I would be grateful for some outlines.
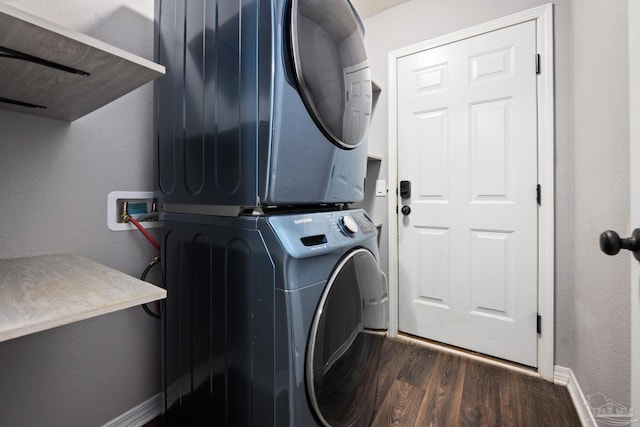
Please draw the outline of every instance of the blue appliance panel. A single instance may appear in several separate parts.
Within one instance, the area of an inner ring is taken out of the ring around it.
[[[305,0],[158,0],[156,15],[158,26],[157,61],[167,67],[167,74],[156,81],[157,131],[157,196],[160,203],[192,205],[277,206],[350,203],[363,200],[367,147],[366,131],[371,113],[371,84],[368,67],[360,54],[350,56],[359,64],[335,64],[344,74],[339,86],[346,101],[336,105],[345,110],[343,133],[336,124],[329,132],[316,112],[322,107],[315,108],[305,95],[315,91],[306,88],[319,80],[309,77],[305,81],[300,77],[305,68],[296,73],[293,44],[298,39],[305,41],[300,49],[313,59],[313,37],[293,37],[291,8],[299,3],[315,3]],[[361,41],[363,30],[357,17],[346,0],[340,0],[322,10],[330,11],[339,6],[352,16],[343,23],[352,33],[351,39]],[[317,31],[304,25],[296,25],[296,31]],[[300,14],[317,12],[299,6]],[[339,144],[335,133],[350,143]],[[321,75],[329,74],[320,68],[315,71]],[[306,73],[311,73],[314,67],[306,66]],[[349,59],[349,51],[341,56]],[[316,51],[327,51],[326,46]],[[353,41],[341,45],[351,46]]]
[[[376,373],[384,335],[367,332],[386,328],[388,316],[386,283],[377,263],[377,231],[362,210],[259,216],[224,217],[161,213],[164,223],[162,239],[165,282],[168,294],[163,315],[163,354],[164,425],[276,426],[289,427],[322,425],[322,419],[337,420],[346,416],[358,426],[368,426],[375,400]],[[320,377],[327,363],[340,368],[337,383],[334,376]],[[351,397],[333,405],[331,398],[338,395]],[[310,400],[309,383],[313,384],[318,399]],[[360,333],[355,337],[353,328],[345,327],[347,317]],[[347,215],[357,223],[346,221],[347,227],[341,225]],[[318,319],[319,312],[330,314],[329,318]],[[306,366],[315,366],[312,377]],[[316,352],[307,351],[312,341]],[[368,259],[371,264],[361,264],[360,259]],[[326,413],[321,419],[317,407]],[[339,408],[338,414],[326,409]],[[347,374],[352,380],[344,385]]]
[[[164,265],[166,289],[172,298],[166,300],[163,318],[163,374],[164,406],[163,423],[168,426],[201,425],[233,425],[242,426],[273,425],[275,409],[273,403],[274,327],[273,311],[275,288],[274,281],[274,267],[263,243],[255,221],[230,222],[216,217],[203,217],[204,223],[171,222],[179,218],[167,218],[167,226],[163,234],[163,258],[177,260]],[[263,418],[260,422],[256,421],[255,414]]]
[[[263,110],[263,117],[258,116],[257,96],[258,78],[262,79],[261,86],[270,89],[269,65],[265,64],[260,75],[257,65],[258,51],[270,52],[270,43],[257,41],[257,20],[261,3],[257,1],[243,1],[161,0],[155,10],[159,29],[157,59],[167,66],[166,78],[157,81],[156,99],[157,113],[157,186],[160,200],[178,203],[207,203],[214,200],[216,205],[236,204],[240,201],[255,203],[258,169],[257,160],[259,123],[268,123],[268,110]],[[261,24],[269,27],[270,19]]]

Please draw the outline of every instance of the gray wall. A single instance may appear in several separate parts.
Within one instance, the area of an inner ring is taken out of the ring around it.
[[[599,252],[598,234],[609,227],[626,234],[628,226],[628,134],[626,2],[601,0],[559,0],[554,3],[556,143],[555,153],[556,199],[556,292],[555,364],[573,369],[586,395],[601,392],[616,401],[628,406],[630,369],[629,330],[629,255],[610,258]],[[372,152],[386,153],[388,132],[387,57],[389,51],[548,3],[542,0],[484,0],[481,4],[475,0],[413,0],[365,20],[367,46],[374,80],[384,88],[372,122],[369,142]],[[375,220],[387,225],[386,198],[375,198],[365,203]],[[395,177],[387,177],[387,162],[383,159],[378,175],[392,183]],[[380,252],[386,256],[388,243],[384,235]],[[395,192],[394,185],[389,185],[389,195]]]
[[[627,1],[571,0],[571,7],[573,106],[572,122],[574,195],[574,297],[574,371],[586,396],[597,391],[626,406],[630,406],[630,259],[629,252],[610,258],[601,253],[596,243],[598,234],[608,228],[629,235],[629,130]]]
[[[106,226],[106,203],[108,193],[115,190],[153,190],[152,110],[153,104],[153,85],[149,84],[70,124],[12,112],[0,111],[0,258],[5,258],[64,252],[75,253],[138,277],[156,252],[140,233],[133,231],[112,232]],[[90,426],[101,425],[160,392],[160,325],[138,306],[130,309],[5,342],[0,343],[0,426]],[[153,59],[153,0],[70,0],[63,2],[48,0],[5,0],[3,2],[89,35],[148,59]]]
[[[605,0],[563,0],[555,2],[556,100],[556,364],[573,368],[585,394],[600,392],[627,406],[629,398],[629,296],[628,257],[607,258],[597,250],[598,233],[608,228],[628,232],[628,124],[626,34],[626,2]],[[152,190],[152,85],[148,85],[71,124],[0,111],[0,258],[72,251],[137,277],[155,252],[137,232],[110,232],[106,225],[106,197],[111,190]],[[138,307],[6,342],[0,344],[0,418],[2,426],[82,426],[102,424],[159,392],[159,325]],[[373,152],[386,153],[387,125],[387,51],[543,4],[534,0],[484,0],[480,9],[476,0],[414,0],[365,21],[374,79],[384,88],[374,116],[370,141]],[[90,35],[147,58],[153,58],[153,0],[67,0],[3,0],[7,3]],[[386,198],[377,198],[367,204],[376,221],[387,223]],[[387,179],[387,164],[383,159],[376,177]],[[386,258],[387,236],[383,236],[381,254]]]

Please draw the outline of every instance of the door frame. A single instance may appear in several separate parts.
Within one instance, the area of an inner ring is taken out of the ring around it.
[[[538,151],[538,181],[542,189],[541,202],[538,211],[538,312],[542,318],[541,332],[538,336],[538,372],[541,377],[551,381],[554,377],[554,283],[555,269],[554,238],[555,234],[554,209],[554,146],[555,142],[554,120],[553,6],[551,3],[468,28],[463,30],[391,51],[388,55],[389,131],[388,138],[388,177],[390,185],[397,186],[398,179],[397,152],[398,148],[397,133],[397,60],[402,57],[510,26],[529,21],[536,21],[536,42],[538,53],[541,57],[539,73],[537,77]],[[389,332],[392,337],[398,335],[398,250],[397,191],[394,191],[395,197],[388,197],[389,275]]]

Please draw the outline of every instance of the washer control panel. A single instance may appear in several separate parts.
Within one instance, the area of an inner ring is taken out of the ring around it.
[[[368,216],[365,211],[361,210],[359,211],[355,211],[351,214],[353,218],[363,233],[368,234],[377,231],[376,227],[372,221]]]
[[[343,215],[338,220],[338,225],[342,233],[349,237],[353,237],[358,231],[358,225],[354,219],[351,215]]]
[[[353,209],[349,210],[302,213],[290,215],[270,215],[265,218],[289,254],[295,258],[302,258],[331,252],[343,247],[361,244],[372,239],[376,239],[377,229],[364,210],[360,209]]]

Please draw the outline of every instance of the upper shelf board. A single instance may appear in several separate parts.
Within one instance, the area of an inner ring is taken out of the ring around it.
[[[72,122],[164,74],[165,67],[88,36],[65,28],[0,2],[0,100],[0,108]]]

